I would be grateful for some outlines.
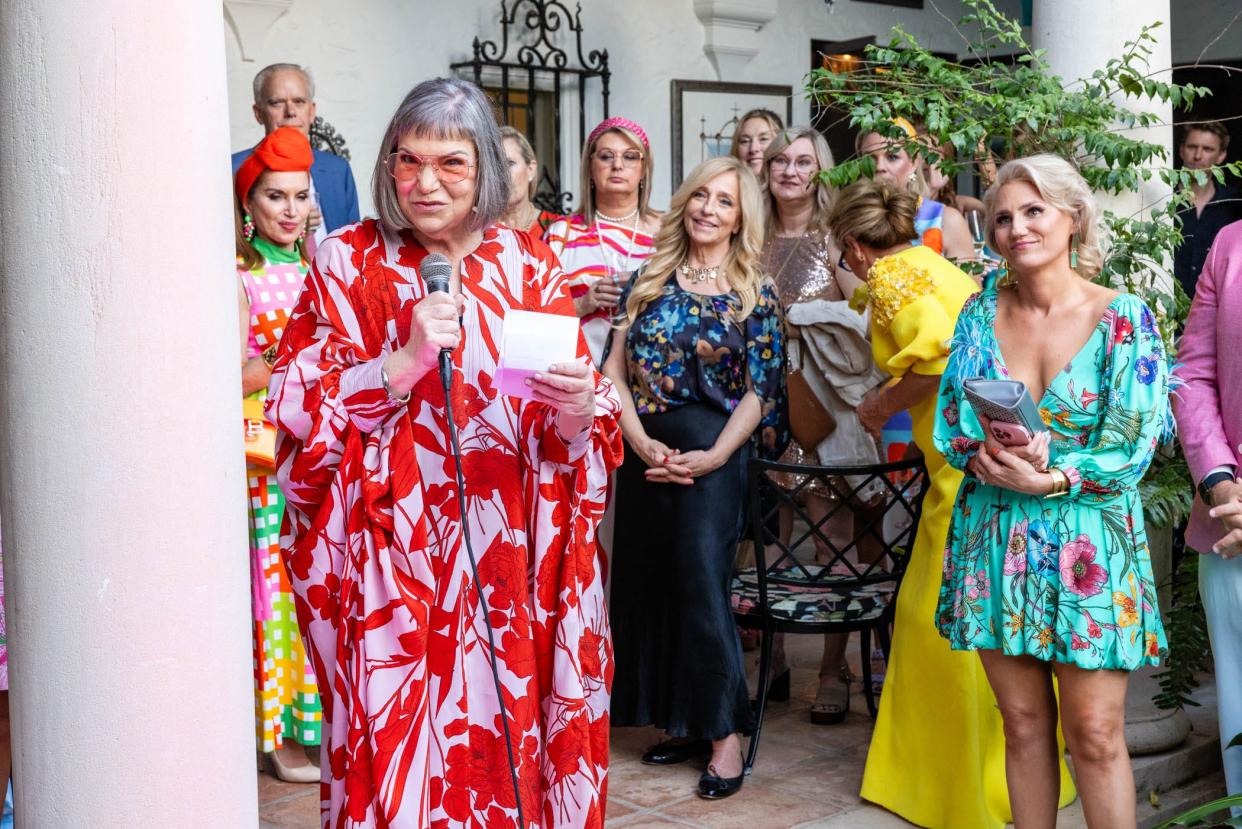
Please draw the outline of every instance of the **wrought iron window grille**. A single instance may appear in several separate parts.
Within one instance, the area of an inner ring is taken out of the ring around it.
[[[311,126],[309,137],[312,148],[320,150],[326,150],[348,161],[352,158],[350,152],[346,146],[346,139],[338,133],[334,126],[327,122],[320,116],[316,116]]]
[[[537,151],[541,146],[536,107],[538,93],[551,93],[552,123],[549,145],[552,149],[551,163],[543,163],[535,199],[537,206],[556,213],[568,213],[573,196],[562,179],[563,150],[562,145],[563,91],[577,87],[577,142],[573,159],[587,136],[586,113],[587,81],[599,78],[604,118],[608,117],[610,73],[607,49],[584,50],[580,2],[572,14],[562,0],[501,0],[501,41],[473,39],[471,59],[451,64],[450,68],[469,77],[476,84],[497,96],[502,120],[507,124],[515,99],[519,110],[524,110],[524,125],[519,125]],[[567,49],[556,44],[562,33],[573,36],[575,66]]]

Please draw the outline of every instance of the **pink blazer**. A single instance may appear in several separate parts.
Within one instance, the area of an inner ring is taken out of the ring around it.
[[[1183,449],[1196,485],[1215,466],[1232,465],[1242,474],[1242,453],[1238,444],[1242,441],[1242,221],[1225,226],[1217,235],[1198,280],[1195,295],[1178,352],[1179,365],[1175,372],[1184,384],[1174,395],[1173,406]],[[1186,535],[1187,545],[1200,552],[1210,552],[1213,544],[1223,535],[1223,527],[1207,515],[1207,508],[1196,495]]]

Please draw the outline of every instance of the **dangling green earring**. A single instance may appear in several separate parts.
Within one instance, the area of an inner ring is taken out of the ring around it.
[[[256,234],[256,229],[252,218],[248,212],[243,214],[242,233],[247,242],[251,242]]]
[[[1071,269],[1077,269],[1078,265],[1078,235],[1075,231],[1071,238],[1071,248],[1069,256],[1069,261]]]

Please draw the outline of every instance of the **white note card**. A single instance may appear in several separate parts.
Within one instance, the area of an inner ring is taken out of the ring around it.
[[[533,399],[532,392],[525,381],[537,372],[546,372],[551,364],[576,361],[579,332],[579,319],[572,316],[515,310],[509,310],[505,316],[496,381],[500,393],[520,398]]]

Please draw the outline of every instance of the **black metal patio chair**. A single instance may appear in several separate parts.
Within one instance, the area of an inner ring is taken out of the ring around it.
[[[762,633],[755,728],[744,767],[749,772],[755,760],[769,692],[773,636],[777,633],[833,634],[860,631],[863,655],[871,653],[871,637],[874,632],[887,663],[896,595],[916,536],[923,496],[929,484],[926,468],[921,458],[866,466],[807,466],[752,459],[749,464],[750,525],[755,547],[756,566],[736,572],[731,586],[735,620],[742,628],[757,629]],[[818,523],[811,520],[799,498],[816,480],[838,496]],[[842,510],[855,512],[853,537],[840,547],[822,531],[825,524]],[[774,517],[784,505],[793,508],[795,522],[788,545],[773,533]],[[879,487],[882,501],[864,515],[855,510],[860,494]],[[791,473],[802,476],[795,486],[785,488],[772,479],[771,473]],[[862,682],[870,716],[877,715],[875,694],[870,682]],[[830,560],[815,562],[815,539],[820,539]]]

